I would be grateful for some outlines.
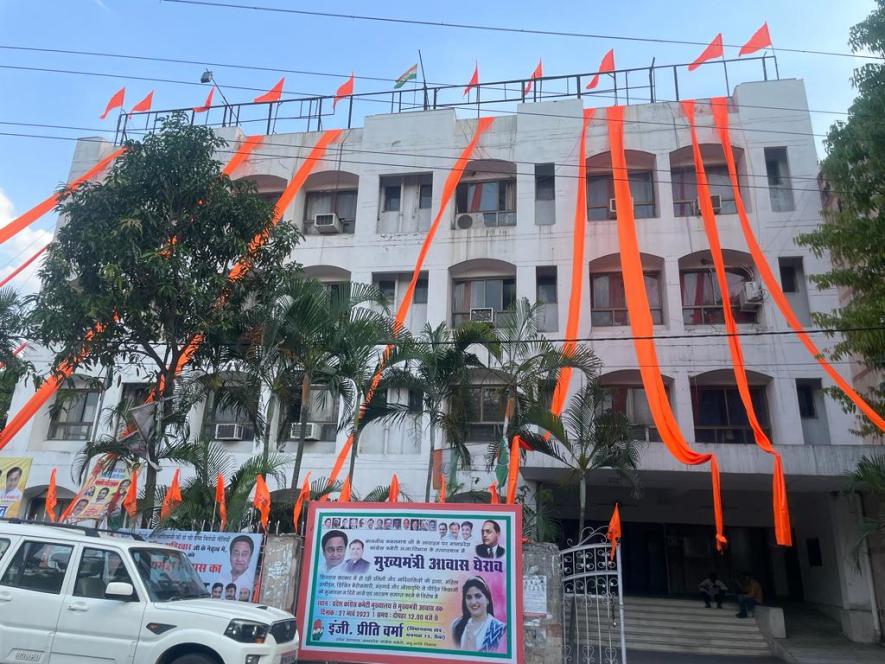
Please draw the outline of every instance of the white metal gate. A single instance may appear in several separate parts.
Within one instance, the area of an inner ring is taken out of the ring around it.
[[[626,651],[624,630],[620,546],[617,547],[614,559],[610,559],[610,544],[604,530],[585,528],[578,543],[559,552],[563,587],[563,608],[565,628],[565,647],[564,660],[566,664],[626,664]]]

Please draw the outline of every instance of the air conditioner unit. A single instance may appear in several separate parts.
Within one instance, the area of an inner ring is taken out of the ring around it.
[[[711,195],[710,198],[711,204],[714,214],[719,214],[721,210],[721,195]],[[698,199],[695,199],[694,205],[697,216],[701,214],[701,210]]]
[[[756,281],[749,281],[744,283],[739,296],[739,303],[741,311],[751,311],[756,309],[761,305],[763,298],[763,292],[760,284]]]
[[[495,313],[494,308],[488,307],[486,308],[472,308],[470,311],[470,320],[473,322],[477,322],[494,324]]]
[[[223,424],[216,424],[214,430],[214,440],[221,440],[238,441],[243,439],[244,429],[241,424],[225,423]]]
[[[321,434],[321,429],[322,425],[318,423],[308,422],[305,428],[305,441],[313,441],[320,440]],[[300,440],[301,425],[297,422],[290,425],[289,438],[292,440]]]
[[[337,234],[342,232],[342,227],[340,221],[335,213],[325,213],[315,215],[314,220],[314,225],[318,233],[325,234]]]
[[[616,218],[616,199],[612,197],[609,201],[609,207],[608,209],[609,213],[609,217],[613,219]]]
[[[475,215],[467,213],[458,214],[455,221],[456,228],[464,230],[472,228],[475,224],[479,224],[481,219],[481,215]]]

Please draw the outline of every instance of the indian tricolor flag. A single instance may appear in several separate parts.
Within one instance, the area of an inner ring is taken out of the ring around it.
[[[395,82],[395,89],[399,89],[407,82],[411,80],[415,80],[417,77],[417,71],[418,65],[417,63],[413,65],[397,78]]]

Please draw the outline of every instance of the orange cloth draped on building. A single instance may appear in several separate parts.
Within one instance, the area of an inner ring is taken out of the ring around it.
[[[667,449],[676,460],[689,465],[710,464],[714,516],[716,533],[715,540],[717,549],[721,551],[726,543],[723,528],[719,471],[715,455],[698,453],[691,449],[681,434],[666,394],[653,340],[653,325],[645,285],[634,221],[633,205],[629,187],[623,136],[624,107],[615,106],[607,109],[607,117],[616,205],[617,226],[621,266],[630,325],[639,369],[650,412]]]
[[[338,497],[337,502],[342,503],[347,503],[351,501],[351,487],[350,478],[346,477],[343,483],[343,485]]]
[[[35,252],[34,254],[17,267],[9,274],[0,281],[0,289],[4,286],[39,257],[49,247],[48,243]]]
[[[885,431],[885,421],[849,384],[828,362],[809,336],[790,305],[770,267],[750,225],[742,199],[733,152],[729,135],[727,101],[724,97],[711,98],[714,123],[722,145],[742,232],[759,274],[768,292],[788,324],[811,355],[820,365],[826,374],[853,403],[862,412],[881,430]]]
[[[495,118],[487,117],[479,120],[471,140],[461,153],[446,177],[437,211],[422,243],[409,284],[394,318],[394,329],[398,330],[402,328],[411,306],[415,289],[423,264],[443,216],[460,180],[467,163],[482,135],[491,125]],[[327,482],[327,486],[331,486],[336,480],[350,452],[353,442],[353,434],[351,433],[338,453]],[[372,397],[379,382],[384,364],[384,357],[373,378],[361,408],[363,410]],[[385,359],[391,348],[385,349]]]
[[[732,362],[736,386],[756,443],[761,449],[774,457],[773,488],[773,511],[776,542],[782,546],[791,546],[792,542],[787,495],[781,457],[774,449],[758,420],[750,393],[738,332],[731,305],[725,265],[706,175],[695,126],[695,104],[693,100],[681,101],[682,109],[688,121],[694,159],[698,202],[705,231],[709,244],[722,304],[728,345]]]

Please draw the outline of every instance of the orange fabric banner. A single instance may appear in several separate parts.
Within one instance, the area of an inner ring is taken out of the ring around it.
[[[711,98],[714,122],[724,153],[741,229],[751,255],[761,278],[774,302],[790,327],[810,354],[820,365],[826,374],[866,417],[881,430],[885,431],[885,421],[851,386],[830,364],[808,335],[789,303],[769,265],[752,229],[742,200],[734,157],[729,136],[727,101],[724,97]]]
[[[220,519],[220,530],[224,531],[226,527],[227,521],[225,491],[225,482],[222,474],[219,472],[216,477],[215,500],[217,506]]]
[[[269,491],[263,476],[258,473],[255,483],[255,491],[253,499],[253,505],[259,513],[261,526],[266,533],[271,503]]]
[[[540,58],[538,64],[531,74],[530,78],[525,85],[523,94],[527,96],[532,89],[534,85],[535,80],[541,78],[543,74],[542,60]]]
[[[438,495],[438,500],[437,502],[442,504],[446,503],[446,483],[445,474],[441,473],[440,483],[440,487]]]
[[[758,420],[750,393],[738,332],[731,305],[726,270],[704,165],[697,137],[695,121],[695,102],[691,100],[681,101],[682,109],[688,121],[694,159],[698,202],[705,231],[709,244],[722,304],[728,345],[732,362],[736,386],[756,443],[761,449],[774,457],[773,500],[774,527],[777,545],[792,546],[790,522],[786,488],[780,456],[774,449]]]
[[[7,224],[0,229],[0,245],[6,241],[54,208],[58,202],[59,194],[55,193],[43,201]],[[102,171],[113,161],[124,152],[124,148],[121,146],[102,159],[82,175],[72,181],[67,185],[66,189],[74,189],[91,179]]]
[[[396,474],[394,473],[391,479],[388,495],[388,502],[397,502],[399,498],[399,492],[400,492],[398,479]]]
[[[739,50],[739,57],[750,54],[767,47],[771,47],[772,43],[767,23],[766,21],[750,38]]]
[[[700,454],[691,449],[681,434],[667,396],[660,370],[653,338],[653,325],[645,285],[633,214],[633,204],[629,188],[623,136],[624,107],[614,106],[607,109],[607,117],[616,205],[616,215],[622,275],[629,320],[641,378],[651,414],[664,443],[671,455],[680,462],[691,466],[710,462],[717,550],[722,550],[726,543],[723,527],[718,464],[714,454]]]
[[[138,488],[137,483],[138,473],[138,469],[132,469],[130,476],[130,483],[126,493],[122,502],[123,507],[127,513],[130,519],[134,519],[137,513],[137,498]]]
[[[411,306],[415,289],[426,257],[447,207],[456,189],[468,161],[475,149],[482,134],[492,125],[494,118],[488,117],[479,119],[471,140],[461,153],[446,178],[441,194],[439,206],[420,248],[409,284],[395,315],[394,326],[397,331],[402,328]],[[350,434],[338,454],[328,479],[328,486],[335,482],[350,452],[353,442],[353,435]],[[380,380],[384,359],[373,377],[370,388],[361,408],[370,400],[375,388]],[[389,352],[389,347],[385,352]]]
[[[490,495],[490,504],[498,504],[500,503],[497,484],[495,481],[492,481],[489,486],[488,490]]]
[[[350,478],[346,477],[343,483],[341,491],[338,497],[337,502],[342,503],[346,503],[351,501],[351,489]]]
[[[123,87],[114,94],[109,100],[103,113],[98,117],[101,121],[106,118],[109,112],[115,108],[122,108],[124,103],[125,87]]]
[[[161,507],[160,518],[161,521],[166,520],[171,514],[174,509],[182,500],[179,484],[179,469],[176,469],[173,476],[171,483],[164,496]]]
[[[612,73],[615,69],[615,62],[613,49],[610,49],[603,57],[597,72],[591,80],[586,86],[585,89],[590,90],[595,88],[598,84],[600,79],[600,75],[604,73]]]
[[[257,96],[253,99],[253,103],[268,103],[280,101],[283,88],[285,77],[283,77],[269,90],[267,92]]]
[[[138,102],[131,108],[130,113],[143,112],[147,112],[151,110],[153,91],[150,91],[142,100]]]
[[[45,513],[51,523],[55,523],[57,519],[55,508],[57,504],[57,499],[56,476],[57,471],[54,467],[51,472],[45,500]]]
[[[704,50],[692,63],[688,65],[688,71],[693,71],[707,61],[718,57],[722,57],[724,53],[723,46],[722,34],[719,32]]]
[[[0,281],[0,289],[4,286],[22,271],[25,269],[40,256],[45,252],[49,245],[47,244],[42,247],[30,257],[16,268],[13,271]]]
[[[210,90],[204,103],[204,104],[198,107],[194,107],[193,110],[194,113],[202,113],[208,111],[211,107],[215,89],[214,85]]]
[[[609,557],[612,561],[615,556],[618,543],[622,535],[621,522],[618,503],[616,503],[608,526],[606,536],[611,544]]]
[[[521,454],[522,440],[518,435],[514,435],[511,443],[507,482],[506,504],[514,504],[517,487]]]
[[[310,485],[309,483],[310,471],[308,471],[305,477],[303,484],[293,508],[293,526],[296,533],[298,532],[299,520],[303,505],[305,501],[309,500],[310,494]]]
[[[586,184],[586,135],[589,123],[594,115],[594,109],[584,109],[582,124],[578,145],[577,190],[573,226],[571,282],[564,343],[562,349],[565,354],[574,351],[579,327],[582,305],[582,296],[585,255],[585,241],[587,230]],[[551,412],[556,415],[560,415],[563,409],[572,372],[571,367],[564,367],[560,372],[551,402]]]
[[[476,87],[478,84],[478,63],[475,64],[475,69],[467,85],[464,89],[463,96],[467,96],[472,88]]]
[[[352,72],[349,78],[337,88],[332,106],[334,111],[339,101],[345,97],[353,94],[354,86],[354,73]]]

